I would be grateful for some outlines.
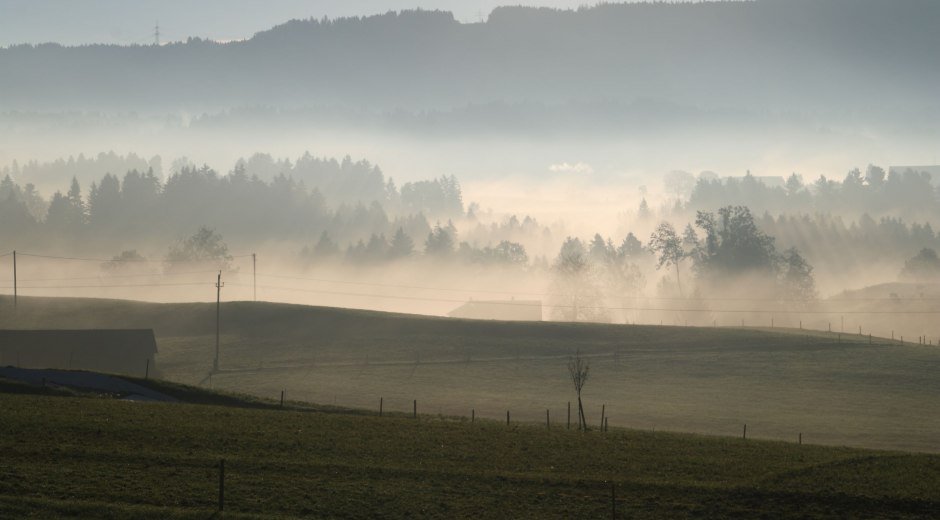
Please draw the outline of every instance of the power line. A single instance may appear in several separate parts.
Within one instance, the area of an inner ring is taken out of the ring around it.
[[[414,285],[342,280],[322,278],[258,273],[257,276],[272,278],[352,285],[437,291],[446,292],[496,294],[509,295],[542,296],[546,297],[559,296],[563,297],[568,295],[561,293],[518,291],[504,291],[466,288],[448,288]],[[635,298],[650,301],[718,301],[741,302],[757,301],[807,304],[806,300],[787,298],[726,297],[687,298],[658,296],[639,296]],[[838,302],[885,301],[897,302],[916,301],[940,301],[940,298],[909,298],[905,299],[886,297],[870,297],[868,298],[847,298],[816,300],[817,303]]]
[[[115,259],[88,258],[86,257],[68,257],[48,255],[19,252],[18,255],[22,256],[38,258],[75,261],[104,262],[125,262],[148,263],[152,263],[152,261],[146,260]]]
[[[430,286],[356,281],[311,277],[258,273],[257,276],[279,279],[308,281],[358,286],[463,293],[536,296],[541,297],[568,297],[569,295],[562,293],[519,291],[507,291],[461,288],[434,287]],[[109,274],[88,277],[38,278],[22,280],[28,282],[99,280],[111,278],[138,278],[179,276],[214,273],[218,271],[197,271],[136,274]],[[730,297],[687,298],[647,296],[634,298],[645,301],[723,302],[761,302],[796,303],[807,304],[805,300],[789,299]],[[789,314],[903,314],[934,313],[934,311],[870,311],[850,310],[846,311],[772,310],[751,311],[730,309],[710,309],[709,312],[753,312]],[[898,303],[912,303],[940,301],[940,298],[849,298],[818,300],[816,304],[861,302],[870,301],[888,301]],[[65,257],[27,253],[16,253],[21,256],[62,260],[109,262],[113,261],[84,257]],[[649,307],[601,307],[606,309],[619,310],[658,310],[703,312],[705,309],[665,309]],[[362,295],[362,293],[344,293],[336,291],[309,290],[326,294]],[[466,300],[457,300],[434,298],[424,298],[425,300],[458,303],[464,303]],[[251,254],[233,256],[232,258],[250,258]],[[264,288],[286,289],[282,287],[260,285]],[[118,287],[114,286],[90,285],[86,287]],[[139,262],[132,260],[113,260],[119,262]],[[77,288],[77,286],[64,286],[60,288]],[[119,286],[132,287],[136,285],[126,284]],[[373,295],[377,297],[391,297],[387,295]],[[47,288],[31,286],[23,288]],[[150,286],[144,283],[135,286]],[[12,252],[0,256],[9,256]],[[190,263],[201,263],[196,260]]]
[[[640,311],[702,313],[767,314],[812,315],[837,315],[841,314],[858,315],[907,315],[911,314],[932,315],[940,315],[940,310],[932,311],[885,311],[881,310],[871,311],[843,310],[822,311],[818,310],[795,310],[777,309],[773,310],[757,309],[706,309],[684,308],[608,306],[562,304],[540,303],[542,307],[565,309],[607,310]],[[267,285],[259,285],[260,288],[285,291],[359,297],[449,303],[469,303],[465,300],[412,296],[371,294],[277,286]],[[521,306],[533,307],[533,303],[518,301],[499,301],[494,305]],[[247,284],[232,283],[228,285],[243,287],[251,287]]]
[[[192,282],[190,283],[164,283],[142,284],[113,284],[109,285],[97,284],[93,285],[89,284],[81,285],[40,286],[19,286],[19,289],[87,289],[110,288],[129,288],[152,287],[170,287],[193,286],[205,286],[210,285],[209,282]],[[7,289],[14,288],[11,286],[2,286],[0,288]]]
[[[226,259],[187,260],[183,261],[163,262],[152,260],[142,260],[114,258],[109,259],[88,257],[74,257],[18,252],[17,254],[23,256],[38,258],[74,261],[82,261],[108,263],[138,263],[142,264],[147,263],[153,264],[168,263],[204,263],[213,262]],[[234,255],[229,257],[229,259],[234,259],[251,257],[251,254],[245,254],[243,255]],[[13,254],[11,252],[6,254]]]
[[[225,286],[221,279],[222,271],[218,271],[217,280],[214,287],[217,289],[216,314],[215,354],[213,365],[213,371],[218,373],[219,367],[220,343],[220,320],[221,298],[221,288]]]
[[[544,297],[569,297],[562,293],[436,287],[421,285],[398,284],[330,279],[326,278],[257,273],[257,276],[288,280],[297,280],[358,286],[445,292]],[[625,296],[645,301],[718,302],[765,302],[806,304],[811,302],[799,299],[744,297],[722,297],[688,298],[661,296]],[[133,263],[159,265],[159,261],[110,258],[77,257],[17,252],[19,256],[56,260],[110,263]],[[104,278],[125,278],[171,276],[180,276],[188,274],[205,274],[214,271],[194,271],[182,273],[117,274],[89,277],[34,279],[22,280],[29,282],[97,280]],[[836,303],[872,302],[882,301],[896,303],[912,303],[940,301],[939,298],[860,297],[858,298],[836,298],[812,301],[817,304]],[[713,309],[708,312],[758,312],[788,314],[829,314],[840,312],[847,314],[902,314],[933,313],[934,311],[801,311],[786,310],[764,311],[724,310]],[[248,258],[255,258],[255,254],[230,255],[229,260]],[[213,261],[188,260],[180,263],[200,264]],[[667,310],[682,311],[682,309],[637,308],[634,310]],[[608,309],[629,309],[625,307],[602,307]],[[13,255],[13,251],[0,255],[2,257]],[[459,302],[456,300],[441,300],[437,301]],[[699,312],[704,310],[688,309],[686,310]],[[383,295],[375,295],[379,297],[388,297]]]
[[[257,276],[280,279],[297,280],[348,285],[380,287],[444,292],[507,295],[511,296],[564,297],[569,295],[559,293],[523,291],[513,291],[459,288],[436,287],[420,285],[398,284],[342,280],[324,278],[257,273]],[[647,301],[690,301],[713,302],[725,301],[730,302],[770,302],[807,304],[806,300],[787,298],[723,297],[688,298],[661,296],[642,296],[637,298]],[[58,260],[109,263],[135,263],[157,265],[165,264],[167,262],[113,258],[109,259],[86,257],[76,257],[17,252],[21,256]],[[860,297],[858,298],[834,298],[814,301],[818,303],[831,303],[874,302],[880,301],[898,303],[940,301],[940,297],[930,298]],[[248,258],[254,258],[255,254],[230,255],[229,260]],[[210,262],[214,260],[188,260],[177,263],[199,264]],[[115,277],[133,277],[150,275],[109,275]],[[50,280],[80,280],[81,278],[62,279],[49,279]],[[204,274],[212,271],[194,272],[190,274]],[[0,255],[2,257],[11,255],[13,251]],[[97,277],[88,277],[84,279],[97,279]],[[45,281],[36,279],[23,281]],[[174,273],[165,273],[166,276]]]
[[[189,272],[179,272],[139,274],[105,274],[96,276],[82,277],[78,277],[30,279],[23,279],[20,281],[29,282],[41,282],[64,281],[98,280],[114,278],[134,278],[157,277],[184,276],[189,275],[215,273],[218,271],[191,271]]]
[[[690,313],[739,314],[807,315],[939,315],[940,310],[933,311],[847,310],[839,310],[823,311],[819,310],[755,309],[723,309],[677,308],[637,306],[609,306],[539,303],[540,307],[559,309],[572,309],[618,311],[634,311]],[[260,285],[261,288],[272,290],[365,298],[401,300],[459,304],[467,303],[467,300],[415,296],[374,294],[299,288],[270,285]],[[82,289],[104,289],[170,287],[201,287],[210,286],[209,282],[187,282],[181,283],[102,284],[97,284],[46,286],[20,286],[20,289],[43,290]],[[532,303],[517,301],[502,301],[495,304],[503,306],[520,306],[533,307]],[[231,286],[244,287],[252,287],[252,284],[230,283]],[[13,286],[2,286],[3,289],[9,289]]]
[[[475,289],[445,288],[423,286],[381,283],[339,280],[283,275],[278,275],[258,273],[258,276],[273,278],[310,281],[351,285],[370,286],[424,290],[440,291],[445,292],[470,292],[495,294],[514,295],[516,294],[538,296],[547,296],[551,294],[518,291],[514,292]]]
[[[407,300],[427,301],[451,303],[466,303],[466,300],[435,298],[410,296],[396,295],[388,295],[370,294],[311,289],[307,289],[295,287],[288,287],[268,285],[258,285],[259,288],[297,292],[337,295],[357,296],[362,297],[383,298]],[[246,287],[251,287],[247,284],[235,283],[230,283],[231,286]]]

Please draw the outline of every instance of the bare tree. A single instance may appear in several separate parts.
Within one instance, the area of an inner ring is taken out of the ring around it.
[[[579,430],[584,431],[588,429],[584,413],[581,395],[583,387],[588,379],[589,371],[589,366],[587,362],[581,358],[580,350],[578,350],[574,357],[569,357],[568,366],[569,374],[576,391],[578,400]]]

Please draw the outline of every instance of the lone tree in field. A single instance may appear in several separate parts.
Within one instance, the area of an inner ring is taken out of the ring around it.
[[[578,402],[579,430],[584,432],[588,429],[584,413],[581,395],[583,387],[588,379],[589,371],[589,364],[581,358],[579,349],[573,357],[569,357],[568,368],[569,374],[577,394]]]
[[[195,234],[171,248],[166,258],[167,268],[171,270],[183,265],[194,263],[211,265],[215,269],[231,270],[231,262],[233,257],[229,252],[228,248],[221,235],[211,228],[204,226],[198,229]]]

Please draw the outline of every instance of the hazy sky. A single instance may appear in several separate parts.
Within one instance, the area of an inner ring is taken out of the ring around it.
[[[530,5],[572,9],[584,4],[593,5],[596,1],[574,0],[197,0],[0,0],[0,45],[5,46],[18,43],[56,42],[66,44],[104,43],[141,44],[152,42],[154,26],[158,20],[163,40],[178,40],[193,36],[222,40],[241,39],[293,18],[331,17],[375,14],[393,10],[420,8],[452,11],[460,21],[477,21],[498,5]]]

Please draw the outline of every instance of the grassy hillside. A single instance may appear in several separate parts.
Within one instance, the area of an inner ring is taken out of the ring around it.
[[[217,505],[218,459],[226,459],[225,517],[264,518],[290,516],[365,518],[385,517],[602,518],[611,516],[611,482],[615,485],[617,518],[771,517],[776,518],[906,518],[929,517],[940,508],[940,457],[679,434],[616,430],[583,434],[559,428],[492,422],[314,413],[171,403],[131,403],[103,399],[0,394],[0,453],[0,517],[86,516],[120,518],[207,518]]]
[[[597,424],[603,404],[612,426],[737,436],[746,422],[750,435],[758,438],[794,441],[800,433],[812,443],[926,451],[940,451],[940,378],[940,348],[910,344],[902,345],[855,336],[782,330],[467,321],[293,305],[238,302],[222,304],[222,372],[207,378],[214,350],[215,304],[155,304],[102,300],[62,299],[23,299],[15,319],[7,306],[0,307],[0,327],[153,327],[161,350],[156,363],[166,379],[274,399],[285,389],[289,399],[376,410],[381,397],[386,410],[410,411],[415,398],[422,413],[503,418],[508,409],[519,420],[542,421],[548,408],[553,418],[563,421],[573,395],[566,371],[566,357],[578,349],[589,358],[592,372],[584,393],[588,419]]]

